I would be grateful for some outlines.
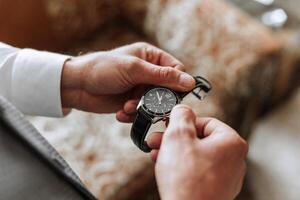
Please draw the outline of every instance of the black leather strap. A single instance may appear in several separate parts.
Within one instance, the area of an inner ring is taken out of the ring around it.
[[[150,152],[151,150],[151,149],[147,144],[145,140],[147,133],[152,123],[151,124],[151,119],[145,115],[143,110],[141,109],[143,108],[139,108],[139,109],[131,130],[131,138],[136,146],[144,152]]]
[[[201,100],[205,97],[200,96],[199,92],[204,91],[206,93],[208,93],[211,89],[211,84],[204,78],[200,76],[195,76],[194,78],[196,82],[195,86],[192,90],[185,92],[177,92],[178,96],[182,99],[187,95],[192,92],[194,96]]]

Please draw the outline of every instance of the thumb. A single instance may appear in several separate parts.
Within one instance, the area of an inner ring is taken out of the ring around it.
[[[171,140],[175,139],[176,140],[193,139],[197,138],[196,121],[196,116],[195,114],[189,106],[180,104],[181,105],[176,105],[173,109],[170,116],[170,121],[168,126],[163,137],[163,140]]]
[[[145,61],[140,59],[139,64],[133,68],[129,75],[130,76],[132,81],[137,84],[144,84],[157,85],[166,87],[179,91],[186,91],[191,90],[195,86],[195,82],[194,78],[190,75],[186,73],[172,67],[162,66],[156,65]]]

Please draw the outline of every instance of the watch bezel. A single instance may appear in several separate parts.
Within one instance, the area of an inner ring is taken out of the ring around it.
[[[150,91],[154,89],[163,89],[167,90],[172,93],[173,93],[176,98],[176,102],[175,106],[176,105],[181,102],[180,101],[178,94],[174,91],[168,88],[164,87],[153,87],[155,88],[151,88],[147,90],[141,99],[141,106],[145,112],[155,117],[164,117],[169,115],[171,111],[172,110],[165,112],[161,113],[157,113],[152,111],[148,108],[147,107],[145,104],[144,99],[145,95]]]

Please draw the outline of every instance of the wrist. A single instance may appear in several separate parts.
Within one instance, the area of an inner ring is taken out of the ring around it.
[[[61,87],[63,90],[66,89],[80,89],[82,84],[82,77],[83,67],[79,65],[80,64],[76,62],[76,58],[73,58],[69,59],[64,63],[62,71],[61,83]]]
[[[82,88],[82,70],[80,66],[76,63],[76,58],[71,58],[64,63],[62,71],[61,82],[61,93],[62,107],[65,108],[71,108],[75,107],[75,103],[78,98],[77,99],[75,95],[79,92],[75,92]]]

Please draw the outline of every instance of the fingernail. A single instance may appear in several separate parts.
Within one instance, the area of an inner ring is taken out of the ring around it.
[[[183,86],[183,87],[190,88],[194,86],[195,85],[195,81],[193,77],[190,75],[186,73],[182,73],[179,78],[179,84]]]

